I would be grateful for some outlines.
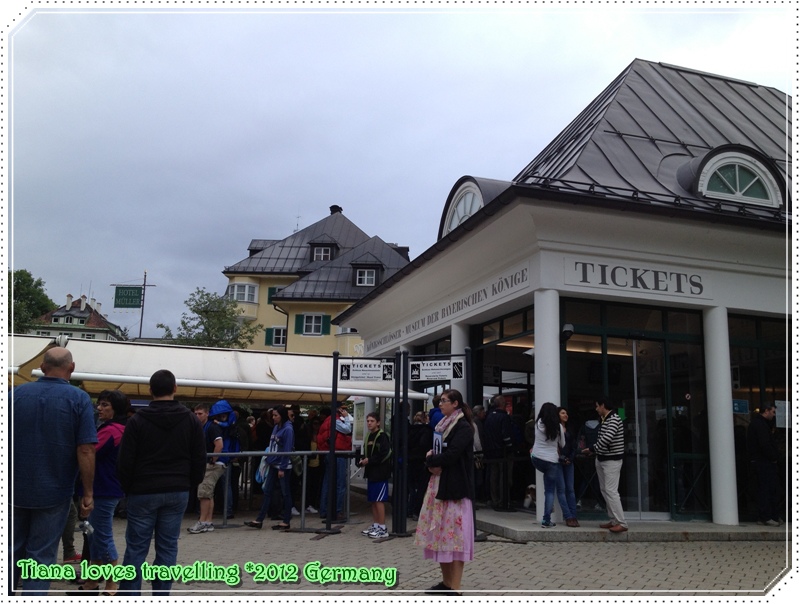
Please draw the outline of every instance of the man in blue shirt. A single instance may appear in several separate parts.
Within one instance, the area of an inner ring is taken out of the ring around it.
[[[55,564],[59,543],[66,521],[79,472],[84,492],[79,503],[79,517],[86,518],[94,507],[93,488],[97,435],[92,402],[86,392],[68,383],[75,368],[71,353],[63,347],[53,347],[45,353],[41,367],[44,376],[33,382],[16,387],[10,394],[12,401],[13,474],[13,537],[14,589],[22,573],[15,562],[28,559],[44,565]],[[22,577],[22,588],[26,595],[47,595],[51,581]]]

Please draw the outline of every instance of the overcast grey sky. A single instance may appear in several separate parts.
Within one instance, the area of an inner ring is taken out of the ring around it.
[[[166,10],[140,10],[112,1],[89,10],[54,1],[38,12],[18,0],[11,0],[0,11],[16,19],[5,60],[8,86],[5,104],[10,121],[11,245],[12,269],[27,269],[45,281],[48,295],[60,305],[68,293],[98,298],[110,320],[139,335],[139,311],[113,311],[113,283],[138,284],[147,270],[148,290],[142,335],[159,338],[158,321],[176,327],[188,296],[198,285],[222,294],[227,282],[220,271],[245,257],[252,238],[280,239],[328,215],[331,203],[343,206],[345,215],[370,235],[410,247],[412,259],[434,243],[446,196],[462,174],[510,180],[635,58],[664,62],[768,85],[791,94],[795,7],[765,3],[742,11],[708,2],[711,9],[566,6],[557,10],[507,4],[499,9],[465,9],[456,3],[414,12],[402,6],[389,12],[374,10],[197,10],[162,2]]]

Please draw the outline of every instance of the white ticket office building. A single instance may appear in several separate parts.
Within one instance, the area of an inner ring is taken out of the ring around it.
[[[414,384],[414,388],[460,388],[472,405],[493,391],[506,394],[515,414],[527,421],[531,409],[549,401],[567,408],[576,427],[595,417],[593,400],[606,394],[619,409],[626,425],[626,457],[620,486],[628,519],[708,519],[724,525],[754,519],[754,501],[743,437],[752,413],[766,401],[778,403],[778,437],[787,433],[790,394],[787,389],[787,230],[790,224],[791,156],[786,141],[791,122],[791,98],[773,88],[664,64],[636,60],[511,182],[465,176],[455,183],[443,209],[438,241],[400,272],[333,322],[360,330],[368,356],[389,356],[402,349],[414,355],[471,351],[473,370],[468,378],[447,384]],[[576,489],[586,512],[597,503],[588,459],[576,473]]]

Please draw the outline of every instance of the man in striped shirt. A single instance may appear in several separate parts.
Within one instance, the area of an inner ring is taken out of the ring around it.
[[[618,489],[624,454],[624,427],[621,419],[605,397],[601,397],[594,403],[601,422],[596,443],[583,450],[584,454],[596,454],[595,465],[601,492],[606,502],[607,511],[610,521],[599,526],[615,533],[621,533],[628,530]]]

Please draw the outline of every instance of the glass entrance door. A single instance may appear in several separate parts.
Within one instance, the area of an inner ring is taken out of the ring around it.
[[[616,405],[625,425],[625,456],[620,484],[620,493],[627,518],[634,520],[641,519],[670,519],[670,508],[669,433],[667,418],[667,391],[666,366],[663,342],[614,338],[608,338],[608,351],[619,351],[613,361],[620,379],[609,379],[609,392],[612,403]]]
[[[578,335],[570,340],[566,353],[565,381],[570,418],[578,435],[597,428],[597,420],[594,402],[606,386],[610,402],[618,408],[625,427],[625,455],[620,484],[620,493],[626,515],[632,519],[673,519],[677,520],[706,519],[710,516],[710,478],[708,458],[708,427],[706,409],[703,345],[674,339],[632,339],[623,337]],[[594,458],[577,457],[575,464],[575,489],[582,506],[582,513],[602,513],[604,505],[595,476]]]

